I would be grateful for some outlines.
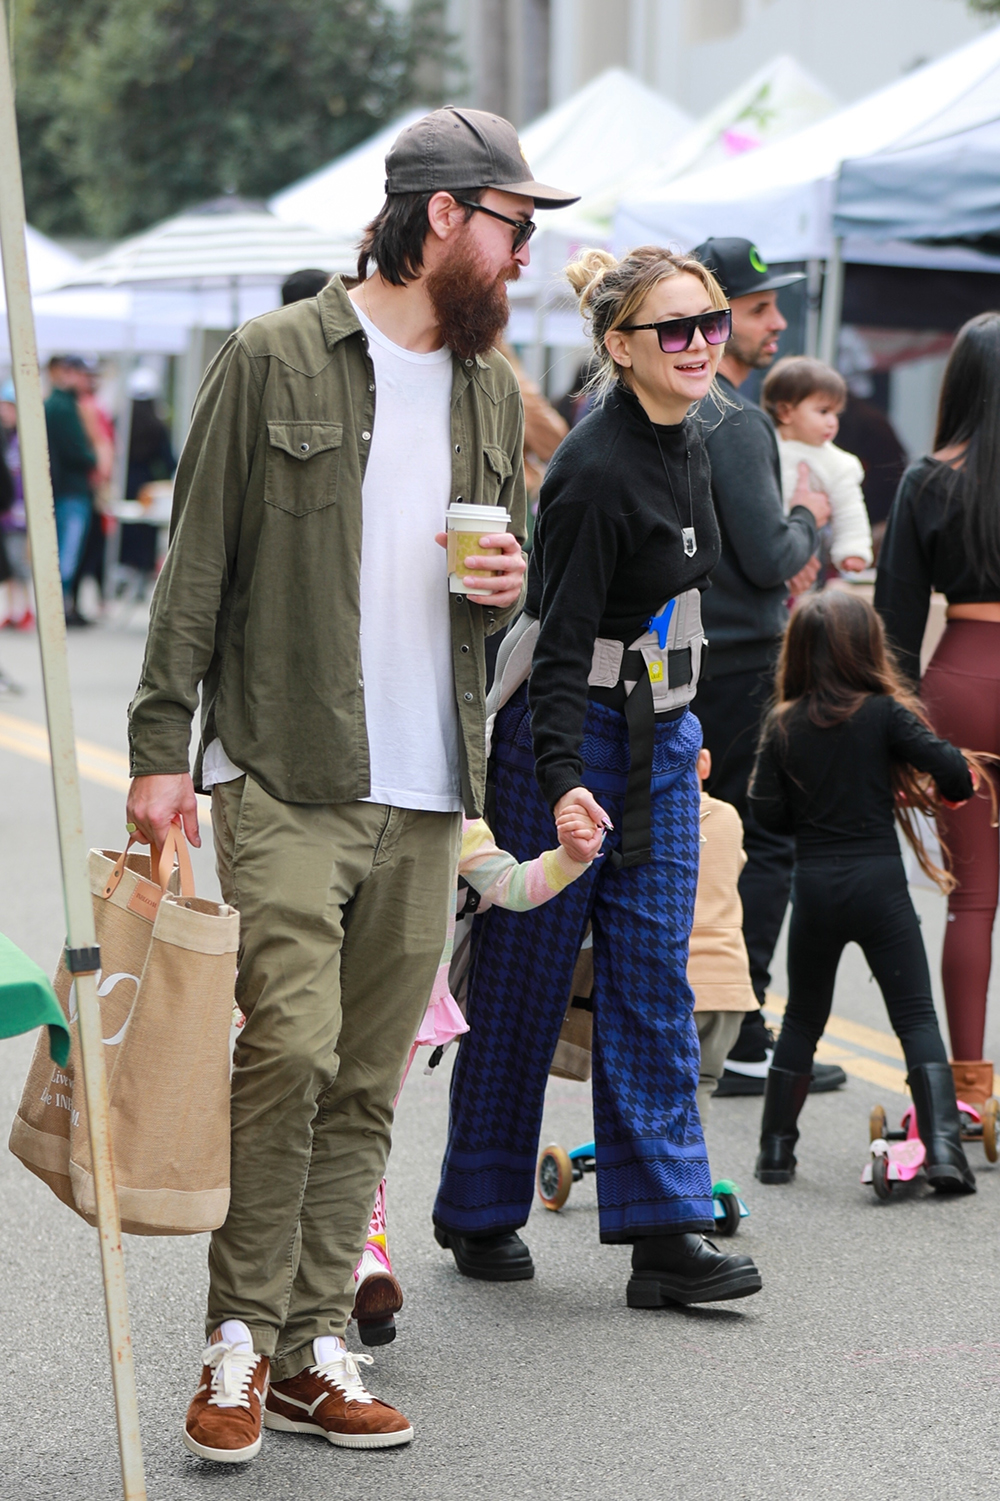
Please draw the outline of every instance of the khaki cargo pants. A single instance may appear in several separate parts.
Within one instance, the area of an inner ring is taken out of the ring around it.
[[[281,803],[247,777],[214,787],[212,814],[221,892],[242,913],[237,999],[247,1019],[237,1043],[233,1078],[231,1203],[225,1224],[211,1237],[208,1331],[229,1317],[243,1320],[253,1332],[255,1349],[272,1357],[273,1378],[288,1379],[312,1363],[311,1341],[319,1335],[343,1335],[353,1306],[353,1271],[364,1245],[374,1197],[388,1157],[395,1095],[440,962],[457,868],[461,815],[410,811],[366,803],[314,806]]]

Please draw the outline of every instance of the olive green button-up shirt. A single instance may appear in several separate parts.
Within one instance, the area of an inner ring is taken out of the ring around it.
[[[202,748],[219,735],[228,755],[278,800],[311,805],[356,801],[371,792],[364,692],[379,693],[380,684],[361,682],[360,583],[363,478],[377,414],[377,390],[366,337],[339,277],[317,297],[259,317],[232,335],[205,375],[177,473],[170,546],[155,592],[141,680],[129,713],[131,768],[133,776],[187,772],[191,722],[202,688]],[[522,463],[523,412],[516,378],[501,354],[452,363],[452,500],[506,507],[519,540],[524,542],[526,510]],[[485,778],[485,636],[502,627],[517,610],[494,611],[450,595],[453,678],[460,730],[462,798],[468,816],[482,812]],[[420,453],[399,454],[400,487]],[[444,552],[440,588],[448,590]],[[194,775],[199,786],[201,751]]]

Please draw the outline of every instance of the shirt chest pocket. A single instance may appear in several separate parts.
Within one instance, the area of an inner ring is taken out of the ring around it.
[[[497,504],[504,486],[512,473],[511,461],[504,449],[496,445],[484,444],[483,489],[481,504]]]
[[[302,516],[334,504],[336,500],[343,439],[343,425],[339,423],[271,420],[267,422],[268,444],[266,459],[264,497],[266,503],[293,515]]]

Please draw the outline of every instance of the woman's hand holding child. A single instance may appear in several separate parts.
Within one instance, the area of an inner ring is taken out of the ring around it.
[[[556,803],[554,811],[559,842],[570,858],[579,863],[589,863],[599,853],[606,831],[612,827],[610,819],[586,788],[578,787],[567,793]]]

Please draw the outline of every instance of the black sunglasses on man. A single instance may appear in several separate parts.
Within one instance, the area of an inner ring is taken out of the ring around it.
[[[511,218],[482,204],[462,199],[453,194],[456,203],[470,210],[482,212],[512,227],[515,231],[512,244],[512,253],[515,254],[526,245],[536,230],[537,224],[532,220],[523,220]]]

